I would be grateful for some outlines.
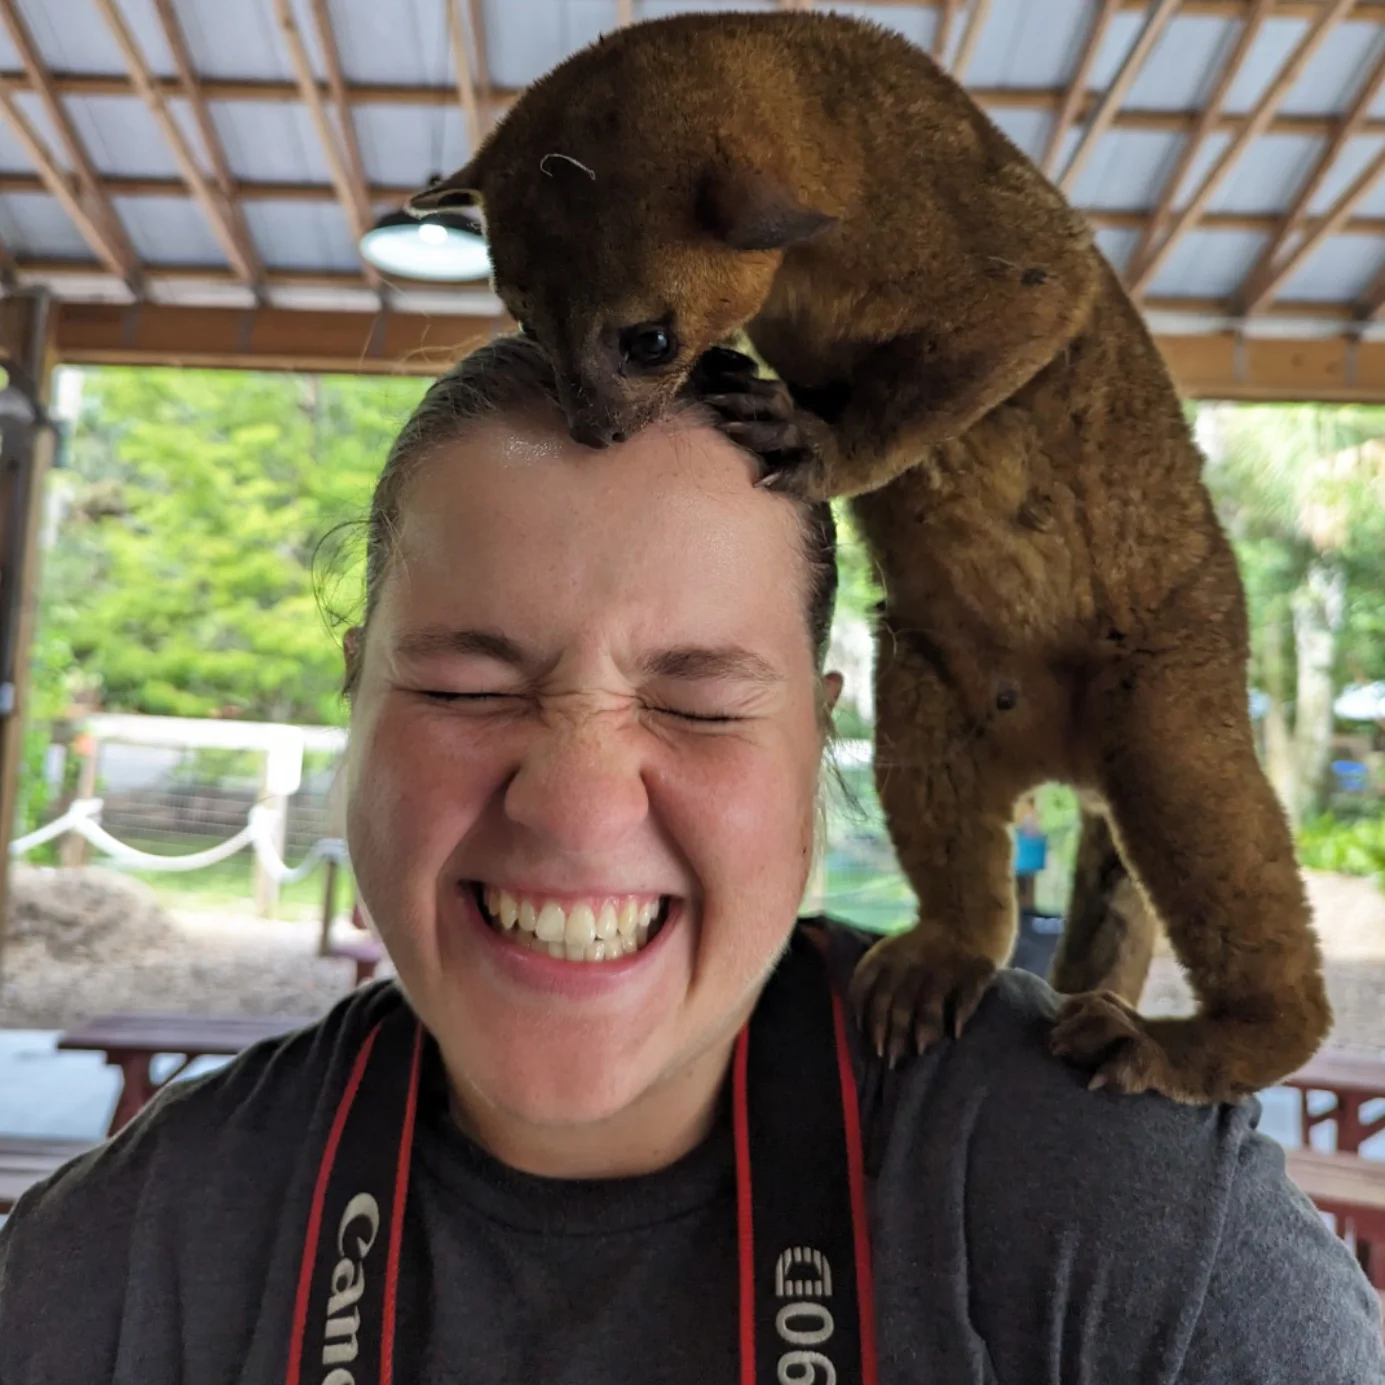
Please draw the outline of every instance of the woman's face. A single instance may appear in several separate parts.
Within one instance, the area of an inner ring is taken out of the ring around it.
[[[688,1071],[739,1028],[790,930],[809,871],[821,737],[813,656],[804,613],[806,574],[795,506],[752,485],[749,461],[714,431],[685,421],[653,426],[622,446],[595,452],[572,443],[554,422],[494,421],[428,458],[408,486],[399,518],[397,550],[360,650],[349,759],[349,844],[359,886],[411,999],[467,1098],[534,1126],[558,1127],[608,1119]]]

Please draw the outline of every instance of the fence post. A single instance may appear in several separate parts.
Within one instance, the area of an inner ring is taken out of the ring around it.
[[[267,793],[270,783],[271,755],[266,753],[261,771],[258,801],[266,810],[274,815],[272,832],[273,844],[282,860],[285,854],[288,798],[284,795]],[[279,898],[279,882],[265,870],[256,854],[254,858],[254,890],[256,911],[261,918],[275,917]]]
[[[100,743],[96,736],[88,731],[81,731],[73,742],[73,750],[79,758],[79,768],[75,799],[88,799],[95,796],[97,787],[100,752]],[[85,838],[75,831],[69,831],[63,835],[60,851],[60,865],[65,868],[75,868],[86,864],[87,843]]]

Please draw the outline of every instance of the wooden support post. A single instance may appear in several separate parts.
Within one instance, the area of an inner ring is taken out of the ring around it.
[[[28,700],[29,657],[35,618],[36,590],[40,563],[39,534],[47,472],[53,456],[54,436],[45,419],[54,355],[54,319],[46,291],[11,296],[0,304],[0,351],[9,374],[9,385],[0,395],[0,965],[2,961],[8,910],[10,845],[23,760],[23,740]]]

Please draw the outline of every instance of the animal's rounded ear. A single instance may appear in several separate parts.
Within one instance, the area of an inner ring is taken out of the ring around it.
[[[833,224],[837,218],[803,205],[769,176],[747,168],[724,168],[705,171],[697,188],[697,216],[704,227],[732,248],[745,251],[779,249],[801,243]]]
[[[478,172],[474,161],[446,179],[436,179],[423,191],[414,195],[405,205],[405,209],[412,214],[422,216],[440,211],[470,207],[479,204],[481,198]]]

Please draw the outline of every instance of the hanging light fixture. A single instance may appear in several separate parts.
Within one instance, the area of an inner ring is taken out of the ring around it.
[[[401,209],[383,216],[360,239],[360,252],[367,261],[381,271],[414,279],[438,282],[454,282],[481,279],[489,276],[491,267],[484,236],[477,224],[461,214],[441,212],[420,219]]]

